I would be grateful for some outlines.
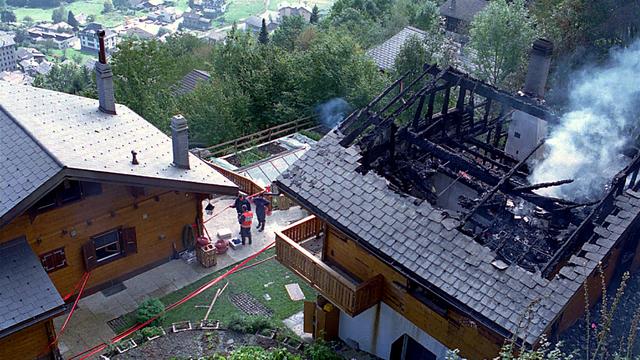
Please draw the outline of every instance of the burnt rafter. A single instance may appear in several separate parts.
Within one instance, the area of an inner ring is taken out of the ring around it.
[[[539,104],[538,101],[527,96],[514,96],[507,92],[498,89],[490,85],[470,77],[466,74],[449,67],[443,76],[443,79],[451,83],[458,83],[468,89],[474,89],[475,93],[484,97],[489,98],[513,108],[537,117],[543,119],[554,122],[558,121],[558,116],[545,107]],[[426,70],[434,75],[439,72],[439,68],[430,68]]]

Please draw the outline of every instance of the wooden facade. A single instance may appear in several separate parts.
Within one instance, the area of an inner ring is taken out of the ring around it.
[[[313,215],[281,231],[276,233],[276,248],[278,260],[317,289],[321,295],[350,316],[356,315],[382,301],[411,322],[447,347],[460,349],[461,355],[471,359],[492,358],[496,355],[504,340],[501,336],[482,326],[436,298],[425,298],[412,291],[411,280],[373,255],[354,241],[336,229],[323,223]],[[320,233],[324,229],[323,259],[318,258],[297,244]]]
[[[51,319],[40,322],[20,331],[0,339],[0,359],[52,359],[53,355],[51,351],[46,351],[48,344],[53,340],[54,336],[53,323]]]
[[[113,260],[97,266],[91,271],[91,276],[87,285],[88,294],[134,274],[170,259],[175,250],[179,251],[183,249],[182,236],[184,226],[193,224],[201,213],[200,197],[196,194],[153,188],[134,188],[127,186],[101,184],[101,193],[37,215],[24,214],[0,229],[0,242],[8,241],[24,235],[33,250],[39,256],[63,248],[66,265],[49,272],[50,277],[60,294],[64,295],[72,291],[87,269],[82,249],[93,237],[115,229],[134,229],[137,249]]]

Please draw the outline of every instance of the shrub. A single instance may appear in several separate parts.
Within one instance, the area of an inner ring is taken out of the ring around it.
[[[230,330],[242,333],[256,333],[265,329],[275,329],[276,327],[268,318],[261,316],[246,316],[234,315],[230,320],[228,326]]]
[[[319,133],[312,130],[301,130],[300,133],[301,134],[313,140],[318,141],[323,137],[323,135]]]
[[[154,326],[158,326],[164,318],[165,312],[165,307],[163,303],[158,299],[154,298],[150,298],[142,302],[139,306],[137,310],[136,317],[137,322],[140,323],[146,322],[146,321],[159,315],[158,319],[154,320],[150,325]]]
[[[292,354],[285,349],[279,348],[268,351],[260,347],[254,346],[246,346],[234,351],[228,356],[227,360],[301,360],[300,356]]]
[[[142,335],[145,339],[161,335],[163,334],[163,328],[159,326],[149,326],[142,329],[141,332]]]
[[[341,360],[344,358],[336,353],[329,345],[329,344],[321,340],[316,340],[311,344],[306,347],[304,353],[305,359],[314,360]]]

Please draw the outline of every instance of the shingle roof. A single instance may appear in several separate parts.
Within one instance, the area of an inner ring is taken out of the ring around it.
[[[224,193],[235,194],[237,187],[194,155],[190,154],[190,169],[182,169],[171,165],[173,158],[171,139],[141,117],[123,105],[116,105],[117,116],[99,112],[97,100],[21,85],[14,85],[0,80],[0,127],[3,131],[0,141],[2,148],[1,168],[11,170],[1,172],[0,197],[0,224],[8,221],[7,217],[16,216],[16,206],[24,202],[31,193],[42,188],[44,181],[53,188],[53,176],[62,170],[64,176],[96,181],[165,187],[177,190],[207,193]],[[139,165],[131,165],[131,150],[136,150]]]
[[[182,78],[181,85],[180,89],[178,89],[177,94],[183,94],[193,92],[196,88],[199,82],[207,82],[211,78],[210,74],[204,71],[200,70],[194,69]]]
[[[0,48],[5,47],[11,46],[15,45],[14,36],[9,34],[0,34]]]
[[[373,59],[380,69],[387,70],[394,67],[396,57],[397,57],[402,47],[412,36],[416,36],[419,40],[424,40],[426,36],[425,32],[419,29],[409,26],[407,26],[399,32],[383,43],[367,51],[367,55]]]
[[[462,20],[468,23],[472,21],[476,14],[482,10],[488,5],[488,1],[484,0],[447,0],[444,4],[440,6],[440,15]],[[452,8],[452,3],[456,5]]]
[[[31,321],[42,320],[41,316],[50,317],[63,310],[64,302],[34,253],[24,238],[0,244],[0,294],[0,338],[16,330],[11,328],[27,325]]]
[[[533,301],[540,301],[532,309],[531,323],[518,334],[532,344],[559,315],[571,297],[581,295],[575,293],[588,274],[593,272],[597,264],[619,239],[623,231],[640,213],[640,200],[637,194],[625,193],[619,196],[617,203],[625,212],[606,220],[611,224],[592,240],[595,245],[588,244],[552,281],[513,265],[502,271],[491,265],[496,256],[494,252],[457,230],[458,221],[448,217],[444,211],[435,208],[425,201],[418,203],[416,199],[390,190],[385,179],[371,172],[364,175],[356,171],[360,158],[359,149],[353,146],[346,149],[338,143],[344,136],[334,129],[277,179],[278,187],[316,214],[353,238],[381,258],[456,304],[476,320],[493,328],[514,332]]]

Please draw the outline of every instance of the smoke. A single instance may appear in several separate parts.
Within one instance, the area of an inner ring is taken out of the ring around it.
[[[351,110],[351,106],[342,98],[334,98],[316,107],[316,112],[322,124],[329,128],[332,128],[342,121],[345,117]]]
[[[612,51],[608,63],[602,66],[589,68],[578,73],[569,89],[569,111],[562,116],[560,123],[553,128],[545,144],[545,155],[542,161],[534,165],[534,169],[529,179],[531,183],[536,183],[569,179],[574,179],[574,183],[538,190],[540,194],[574,200],[591,200],[598,199],[616,174],[631,160],[622,155],[622,151],[636,139],[640,122],[640,40],[636,42],[628,48]]]

